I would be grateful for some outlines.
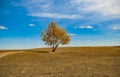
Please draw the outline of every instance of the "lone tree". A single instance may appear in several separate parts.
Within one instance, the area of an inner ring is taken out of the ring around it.
[[[52,52],[56,52],[55,51],[60,44],[62,45],[67,44],[70,42],[70,37],[66,32],[66,31],[58,26],[57,25],[55,22],[51,22],[48,26],[48,28],[42,31],[41,34],[43,42],[45,42],[45,45],[53,47],[52,48]]]

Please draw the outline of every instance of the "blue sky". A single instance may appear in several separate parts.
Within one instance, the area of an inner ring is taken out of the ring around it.
[[[111,46],[120,45],[120,1],[118,0],[0,0],[0,49],[21,49],[32,48],[45,47],[44,44],[41,40],[40,35],[40,31],[46,28],[51,21],[55,21],[58,25],[66,30],[71,36],[71,40],[70,44],[64,46]]]

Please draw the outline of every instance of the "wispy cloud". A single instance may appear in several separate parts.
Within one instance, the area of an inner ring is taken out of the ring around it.
[[[53,13],[32,13],[27,15],[31,16],[42,17],[54,18],[61,19],[77,19],[82,18],[82,16],[76,15],[75,14],[71,15],[65,14],[67,15],[63,14]]]
[[[120,30],[120,24],[115,24],[111,26],[111,29],[114,30]]]
[[[63,0],[59,1],[53,0],[25,0],[27,1],[22,0],[22,5],[26,8],[29,13],[28,15],[33,16],[41,17],[58,18],[60,19],[61,18],[73,19],[78,18],[76,19],[83,17],[83,19],[96,19],[94,18],[101,20],[117,18],[120,18],[120,6],[119,8],[120,1],[118,0],[68,0],[70,1]]]
[[[76,7],[76,9],[79,13],[81,11],[85,13],[90,13],[96,15],[98,16],[96,17],[101,17],[102,15],[102,17],[106,16],[110,18],[120,18],[120,6],[119,8],[120,1],[118,0],[83,0],[85,1],[81,0],[71,0],[71,2],[72,6]]]
[[[7,27],[0,25],[0,30],[4,30],[9,29]]]
[[[93,26],[89,25],[84,25],[82,26],[75,26],[74,28],[86,29],[93,29]]]
[[[74,36],[77,34],[70,33],[67,35]]]
[[[30,26],[32,27],[37,25],[33,24],[29,24],[29,26]]]

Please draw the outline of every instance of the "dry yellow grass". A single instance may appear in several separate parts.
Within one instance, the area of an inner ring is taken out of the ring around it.
[[[58,48],[56,52],[53,54],[54,53],[49,53],[50,49],[48,48],[35,49],[27,50],[23,50],[25,51],[21,53],[17,53],[12,55],[8,55],[0,58],[0,77],[119,77],[120,75],[120,47],[65,47],[63,48]],[[0,51],[0,52],[4,53],[5,51]],[[10,52],[11,51],[6,51],[8,52]],[[15,51],[18,52],[20,51]]]

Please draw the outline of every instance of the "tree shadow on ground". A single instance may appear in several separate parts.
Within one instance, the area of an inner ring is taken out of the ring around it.
[[[28,51],[26,52],[30,52],[41,53],[49,53],[49,51],[42,51],[38,50],[40,51]]]

